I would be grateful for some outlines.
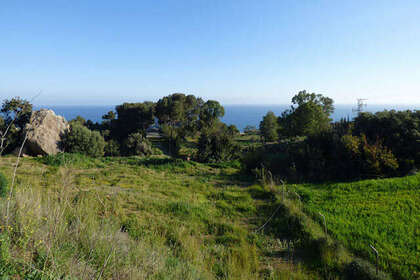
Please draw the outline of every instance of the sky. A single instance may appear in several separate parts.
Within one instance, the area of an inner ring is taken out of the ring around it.
[[[106,105],[127,102],[155,101],[174,92],[181,92],[219,101],[223,104],[289,104],[294,94],[303,89],[332,97],[337,104],[355,104],[357,98],[366,98],[370,104],[420,104],[420,1],[369,1],[275,0],[271,1],[213,0],[166,0],[140,1],[74,0],[36,1],[2,0],[0,4],[0,100],[16,96],[33,100],[34,104],[65,105]]]

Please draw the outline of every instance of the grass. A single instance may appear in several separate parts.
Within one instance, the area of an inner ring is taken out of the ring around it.
[[[322,224],[321,212],[326,218],[328,232],[337,240],[356,255],[375,263],[375,257],[369,246],[371,243],[379,252],[379,265],[381,269],[392,273],[393,277],[397,279],[419,279],[420,263],[420,174],[401,178],[370,180],[348,183],[338,183],[319,185],[289,185],[288,188],[295,190],[301,197],[304,211],[315,220]]]
[[[271,192],[260,186],[252,185],[247,177],[241,177],[237,163],[210,165],[173,159],[163,156],[144,158],[135,157],[94,159],[78,155],[65,154],[51,157],[37,158],[22,158],[17,171],[16,182],[11,197],[0,198],[0,274],[3,278],[12,277],[16,279],[254,279],[318,279],[318,273],[309,271],[303,264],[288,263],[272,252],[287,250],[283,242],[274,236],[253,231],[267,218],[266,213],[260,213],[261,205],[272,204],[273,198]],[[11,181],[16,157],[0,157],[0,171]]]
[[[253,134],[240,134],[242,135],[238,135],[235,139],[235,142],[239,144],[240,146],[245,147],[253,145],[252,146],[258,145],[256,146],[262,145],[261,142],[261,138],[259,135]]]
[[[241,174],[239,162],[204,164],[161,156],[148,157],[94,158],[71,154],[63,154],[56,156],[21,159],[11,197],[0,198],[0,277],[19,279],[280,279],[356,279],[347,275],[347,268],[357,270],[361,267],[371,275],[367,279],[375,279],[373,266],[374,256],[368,246],[372,244],[380,253],[380,269],[391,273],[396,279],[418,279],[420,253],[420,199],[419,195],[420,175],[380,180],[371,180],[349,183],[286,185],[286,194],[283,200],[283,188],[269,184],[265,186],[254,184],[255,179]],[[11,183],[16,157],[0,157],[0,170]],[[320,212],[326,216],[328,235],[324,233]],[[274,212],[273,218],[260,228]],[[388,279],[381,273],[379,279]]]

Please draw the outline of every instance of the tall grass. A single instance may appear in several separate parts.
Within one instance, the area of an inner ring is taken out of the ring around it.
[[[234,166],[214,167],[208,165],[155,158],[146,160],[139,158],[92,159],[73,155],[58,155],[62,159],[52,157],[41,159],[23,158],[17,170],[15,187],[10,199],[0,199],[0,276],[30,279],[260,279],[311,279],[302,268],[292,265],[276,264],[277,260],[264,258],[263,235],[254,234],[248,221],[257,215],[256,201],[253,197],[255,189],[237,185],[238,179]],[[1,157],[0,162],[0,171],[11,179],[15,157]],[[10,214],[6,217],[8,203]]]

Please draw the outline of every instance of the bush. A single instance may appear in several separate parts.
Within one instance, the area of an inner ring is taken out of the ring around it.
[[[239,147],[233,142],[232,138],[227,135],[221,131],[214,132],[202,132],[199,138],[198,147],[197,157],[199,161],[206,162],[216,162],[227,161],[232,160],[238,158]]]
[[[120,154],[120,148],[118,143],[116,140],[110,139],[112,140],[107,141],[105,147],[105,155],[108,156],[119,156]]]
[[[389,111],[385,110],[374,114],[370,113],[363,113],[354,119],[354,133],[359,136],[366,135],[366,138],[371,142],[381,139],[386,147],[390,148],[399,161],[406,160],[414,160],[418,167],[420,164],[420,136],[420,110],[412,111]],[[402,167],[407,167],[405,163]]]
[[[389,149],[383,145],[381,141],[369,142],[364,135],[360,136],[344,135],[341,137],[333,132],[326,132],[301,139],[283,141],[279,144],[266,145],[260,148],[252,149],[241,158],[246,171],[251,172],[262,165],[269,169],[273,175],[283,178],[293,182],[300,181],[309,181],[316,182],[330,180],[352,180],[362,178],[367,178],[388,177],[397,175],[399,165],[397,159]]]
[[[125,152],[126,155],[136,155],[147,156],[152,154],[153,152],[150,142],[140,133],[138,131],[137,133],[133,133],[129,135],[125,142],[126,151]]]
[[[4,197],[7,196],[8,192],[8,182],[4,175],[0,172],[0,197]]]
[[[380,270],[377,276],[375,267],[366,261],[359,259],[355,259],[355,260],[347,265],[345,271],[345,279],[374,280],[386,280],[391,279],[391,277],[381,271]]]
[[[104,139],[98,131],[92,131],[78,123],[71,124],[70,130],[67,134],[64,140],[64,146],[66,151],[72,153],[78,153],[94,157],[99,157],[104,155],[104,151],[105,143]]]
[[[156,147],[152,147],[152,155],[162,155],[164,154],[162,150],[161,149]]]

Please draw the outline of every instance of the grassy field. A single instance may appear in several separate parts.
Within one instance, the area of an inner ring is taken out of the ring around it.
[[[11,197],[0,198],[0,274],[4,279],[11,275],[16,279],[248,279],[318,279],[318,274],[307,270],[302,264],[287,263],[280,253],[288,249],[284,242],[274,237],[254,230],[265,221],[268,214],[258,209],[272,203],[273,197],[269,191],[257,185],[249,184],[254,180],[240,175],[237,164],[209,165],[170,159],[166,157],[140,158],[109,158],[93,159],[75,155],[61,155],[53,157],[21,159]],[[11,182],[16,157],[0,157],[0,170]]]
[[[392,273],[396,279],[420,279],[420,174],[401,178],[397,178],[361,181],[352,183],[342,183],[319,185],[289,185],[288,188],[295,190],[300,195],[304,211],[321,224],[322,219],[319,213],[325,215],[328,231],[332,236],[355,254],[369,260],[371,263],[375,263],[375,257],[369,245],[373,245],[379,252],[379,266],[383,269]]]
[[[53,157],[35,158],[22,158],[18,168],[12,195],[0,198],[0,274],[4,279],[11,275],[16,279],[275,279],[346,279],[346,268],[357,256],[374,263],[374,256],[369,248],[370,243],[380,252],[379,267],[400,279],[418,279],[420,253],[420,198],[419,194],[420,175],[399,178],[319,185],[296,185],[276,186],[269,183],[257,184],[256,178],[240,174],[240,163],[204,164],[173,159],[164,156],[91,159],[83,156],[66,154]],[[11,183],[16,157],[9,156],[0,158],[0,170]],[[328,235],[324,234],[320,212],[326,216]]]

